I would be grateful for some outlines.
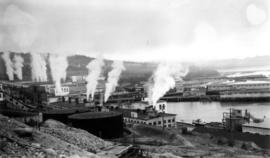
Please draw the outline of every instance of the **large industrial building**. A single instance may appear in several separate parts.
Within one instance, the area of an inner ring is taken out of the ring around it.
[[[141,102],[136,102],[128,104],[122,104],[119,108],[117,105],[117,108],[112,105],[108,106],[108,108],[113,109],[116,111],[123,112],[124,122],[127,124],[141,124],[145,125],[163,127],[167,128],[172,127],[176,127],[176,114],[173,114],[167,113],[167,103],[164,101],[158,101],[155,105],[151,105],[147,102],[143,101],[139,101]]]
[[[270,81],[246,81],[244,82],[238,82],[228,83],[227,85],[228,89],[226,90],[220,91],[220,99],[224,101],[229,100],[269,100],[270,96]]]
[[[175,117],[176,119],[176,114],[163,113],[151,112],[147,110],[145,111],[134,110],[124,109],[126,110],[122,110],[122,111],[124,115],[124,122],[128,124],[142,124],[151,126],[166,127],[164,128],[176,127],[176,122]]]

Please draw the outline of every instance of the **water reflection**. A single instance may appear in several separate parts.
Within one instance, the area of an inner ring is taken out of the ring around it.
[[[174,103],[168,103],[168,112],[171,113],[176,113],[177,115],[177,119],[178,121],[182,120],[188,122],[192,122],[192,120],[200,118],[204,121],[208,122],[213,121],[217,122],[221,122],[223,112],[228,112],[230,108],[242,109],[243,110],[247,109],[254,116],[259,118],[263,118],[265,116],[269,118],[270,118],[270,102],[256,103],[235,103],[237,102],[231,103],[209,102],[178,102]]]

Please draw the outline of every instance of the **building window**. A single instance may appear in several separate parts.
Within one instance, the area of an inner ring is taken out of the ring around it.
[[[158,121],[158,124],[161,124],[161,121]]]
[[[169,118],[168,122],[170,123],[171,121]]]
[[[156,125],[156,122],[153,122],[153,125]]]
[[[166,123],[166,120],[163,120],[164,123]]]
[[[149,124],[150,125],[152,125],[151,121]]]

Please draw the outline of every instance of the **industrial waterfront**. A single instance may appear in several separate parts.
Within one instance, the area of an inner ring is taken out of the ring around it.
[[[138,0],[49,0],[45,1],[27,0],[0,0],[0,158],[12,157],[25,158],[270,158],[270,49],[270,4],[269,0],[228,0],[224,1],[210,0],[203,1],[197,0]]]

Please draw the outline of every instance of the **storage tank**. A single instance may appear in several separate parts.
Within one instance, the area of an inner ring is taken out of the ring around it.
[[[73,127],[80,128],[86,130],[91,133],[102,138],[107,139],[118,138],[122,136],[123,134],[123,117],[122,113],[114,112],[89,112],[85,113],[75,114],[68,117],[69,118],[71,122]]]
[[[65,124],[69,123],[68,116],[76,113],[77,111],[74,109],[68,109],[64,110],[54,110],[43,112],[43,120],[46,121],[48,119],[53,119],[59,121],[63,123],[67,123]]]

